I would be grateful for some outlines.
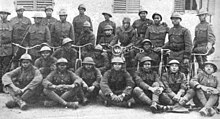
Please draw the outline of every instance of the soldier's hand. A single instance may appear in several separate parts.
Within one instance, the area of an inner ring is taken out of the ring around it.
[[[189,64],[189,59],[184,59],[183,62],[185,64]]]
[[[173,98],[173,100],[179,102],[179,101],[181,97],[182,96],[177,95],[176,94]]]
[[[156,52],[160,52],[162,48],[163,47],[157,47],[153,49],[155,50],[154,51]]]
[[[88,86],[83,80],[82,85],[82,87],[88,90]]]
[[[207,92],[211,90],[208,89],[209,87],[201,85],[201,87],[200,87],[203,91]]]
[[[64,90],[64,85],[57,85],[56,88],[58,90]]]
[[[13,88],[13,89],[15,93],[15,95],[18,95],[22,93],[22,90],[20,88],[16,87]]]
[[[211,50],[213,46],[212,47],[212,43],[208,42],[206,47],[208,52],[209,51]]]
[[[166,27],[168,26],[166,22],[162,22],[162,24],[165,28]]]
[[[95,88],[95,86],[92,86],[88,87],[88,92],[92,92]]]
[[[117,95],[113,94],[112,96],[111,94],[111,100],[116,101],[117,101]]]
[[[157,87],[149,87],[149,89],[152,93],[156,94],[157,92]]]
[[[119,101],[121,101],[121,103],[124,99],[125,95],[123,92],[122,94],[117,97],[119,97]]]

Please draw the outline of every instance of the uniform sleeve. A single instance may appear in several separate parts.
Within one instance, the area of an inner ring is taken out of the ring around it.
[[[102,91],[104,95],[110,95],[108,94],[112,93],[112,91],[109,86],[108,81],[110,77],[110,69],[109,71],[105,72],[103,77],[101,79],[100,85],[101,91]]]
[[[107,70],[110,66],[110,62],[107,55],[109,54],[103,54],[104,60],[104,66],[97,68],[102,72],[103,72]]]
[[[102,38],[101,30],[102,32],[101,26],[101,22],[98,27],[97,35],[97,39],[96,44],[98,44],[100,40],[101,36]]]
[[[208,30],[207,28],[208,36],[208,42],[212,43],[212,45],[214,45],[216,40],[215,37],[211,23],[209,26],[208,24]]]
[[[183,95],[187,89],[187,85],[186,87],[187,81],[185,75],[186,74],[181,73],[181,80],[182,78],[181,82],[180,89],[177,93],[178,94]]]
[[[155,80],[155,82],[158,82],[160,87],[163,87],[164,89],[164,86],[158,73],[154,72]]]
[[[71,79],[72,79],[74,83],[73,84],[81,85],[83,81],[82,78],[81,78],[77,75],[71,71],[69,71],[71,74]]]
[[[69,36],[74,42],[75,44],[75,40],[74,29],[72,25],[73,24],[70,24],[71,28],[70,26]]]
[[[36,66],[38,69],[41,68],[41,63],[39,57],[36,61],[35,59],[34,66]]]
[[[51,44],[51,33],[47,25],[45,28],[45,41],[49,44]]]
[[[200,77],[201,79],[201,74],[199,72],[199,74],[194,76],[190,81],[189,85],[191,86],[189,87],[196,88],[196,86],[200,84],[199,81]]]
[[[14,85],[12,81],[12,78],[16,77],[16,75],[17,77],[21,69],[20,68],[20,67],[17,68],[9,72],[7,72],[7,73],[3,75],[2,80],[3,85],[5,86],[12,85],[10,84]]]
[[[116,25],[113,21],[113,33],[115,36],[116,32]]]
[[[28,89],[32,90],[39,86],[42,82],[43,77],[42,76],[39,70],[37,69],[35,69],[35,74],[34,72],[35,75],[33,79],[26,87]]]
[[[176,95],[171,89],[169,86],[169,85],[168,81],[167,81],[169,77],[167,76],[169,75],[162,75],[162,81],[164,85],[165,89],[165,92],[172,98]]]
[[[123,92],[124,93],[127,95],[130,95],[133,89],[134,85],[134,81],[132,79],[131,75],[126,71],[124,74],[124,75],[126,79],[126,83],[127,85]]]
[[[145,39],[149,39],[150,37],[150,32],[149,28],[150,30],[149,26],[148,29],[146,31],[145,35]]]
[[[192,45],[191,33],[190,32],[187,28],[184,32],[184,42],[185,48],[183,56],[184,55],[183,57],[189,59],[191,55]]]
[[[100,87],[100,83],[102,76],[102,75],[99,69],[96,68],[95,71],[96,69],[96,80],[92,85],[99,88]]]
[[[144,82],[142,78],[138,75],[138,73],[137,71],[134,75],[134,78],[135,82],[137,85],[138,86],[143,89],[147,91],[150,86]]]
[[[91,25],[91,29],[93,32],[93,25],[90,17],[89,20],[89,21]]]
[[[54,84],[52,83],[55,72],[56,71],[52,71],[47,77],[43,79],[42,84],[44,87],[45,88],[49,88]]]

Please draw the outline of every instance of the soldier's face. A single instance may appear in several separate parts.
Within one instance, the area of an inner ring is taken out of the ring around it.
[[[108,36],[112,34],[112,30],[110,29],[106,30],[103,32]]]
[[[110,18],[110,16],[105,14],[104,16],[105,20],[109,20]]]
[[[67,15],[61,15],[59,16],[61,21],[65,21],[67,17]]]
[[[16,11],[18,16],[24,15],[23,14],[24,11],[23,10],[18,10]]]
[[[21,66],[24,68],[26,68],[30,66],[31,65],[31,61],[29,60],[28,60],[25,59],[21,61]]]
[[[38,18],[34,18],[34,22],[37,24],[40,24],[42,20],[42,18],[36,17]]]
[[[205,21],[206,20],[206,16],[208,15],[205,14],[200,15],[198,16],[200,21]]]
[[[58,66],[57,66],[60,71],[64,71],[67,67],[67,64],[65,63],[59,63]]]
[[[139,15],[141,19],[146,18],[147,15],[146,12],[141,12],[140,15]]]
[[[177,64],[171,64],[170,66],[170,70],[173,74],[174,73],[178,72],[179,68],[179,65]]]
[[[46,16],[52,16],[52,12],[54,12],[50,9],[46,10],[45,14],[46,12]]]
[[[113,66],[114,70],[118,71],[119,70],[122,68],[122,64],[120,63],[114,63]]]
[[[92,69],[93,65],[91,64],[84,64],[85,68],[89,70]]]
[[[151,61],[145,61],[143,65],[143,67],[145,70],[149,70],[151,67]]]
[[[124,24],[123,22],[123,25],[125,29],[129,28],[130,24],[130,23],[125,22]]]
[[[50,51],[45,51],[41,52],[42,57],[46,59],[50,54]]]
[[[159,24],[161,20],[160,16],[159,15],[155,15],[153,21],[154,19],[154,22],[155,24]]]
[[[214,67],[210,64],[206,64],[208,65],[205,65],[204,69],[206,73],[210,75],[210,74],[214,73]]]
[[[144,51],[145,50],[149,50],[151,48],[151,44],[149,42],[145,42],[143,46]]]
[[[78,9],[80,14],[84,14],[85,10],[82,8],[80,8]]]
[[[0,16],[2,20],[3,20],[7,19],[8,15],[7,13],[1,13]]]
[[[172,18],[171,20],[173,25],[179,25],[181,21],[181,19],[177,18]]]

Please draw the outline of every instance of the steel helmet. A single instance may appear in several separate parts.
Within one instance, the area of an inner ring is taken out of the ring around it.
[[[43,46],[40,50],[40,53],[44,51],[48,51],[52,52],[51,48],[47,46]]]
[[[9,10],[7,9],[1,9],[0,12],[0,14],[5,13],[9,15],[11,14]]]
[[[32,57],[28,54],[27,53],[23,54],[20,58],[20,60],[28,60],[32,61]]]
[[[113,30],[113,27],[110,25],[106,25],[104,28],[104,30]]]
[[[67,10],[66,9],[62,9],[59,11],[59,15],[63,16],[61,15],[67,15]]]
[[[113,16],[109,13],[105,12],[103,12],[102,15],[109,15],[107,16],[111,17]]]
[[[36,12],[32,18],[43,18],[44,17],[42,13],[37,12],[37,14]]]
[[[215,73],[218,69],[216,65],[213,63],[215,62],[207,61],[203,64],[203,68],[208,64],[212,65],[214,69],[214,71]]]
[[[197,16],[205,14],[209,14],[207,10],[201,9],[200,9],[197,14]]]
[[[53,12],[53,7],[51,6],[47,6],[45,9],[45,11],[49,9],[51,9]]]
[[[130,23],[131,19],[128,17],[124,17],[122,22],[125,23]]]
[[[172,64],[176,64],[180,65],[180,62],[177,60],[172,60],[167,64],[171,65]]]
[[[151,40],[147,39],[145,39],[141,42],[143,46],[145,44],[143,43],[149,42],[151,46],[152,44]]]
[[[24,10],[26,9],[22,6],[16,6],[16,11],[20,10]]]
[[[158,15],[160,18],[162,22],[162,15],[158,13],[154,13],[152,16],[152,18],[153,20],[155,16]]]
[[[64,38],[62,42],[62,45],[64,45],[70,42],[74,42],[72,39],[68,38]]]
[[[140,62],[142,63],[146,61],[153,61],[152,58],[151,58],[148,56],[144,56],[141,60]]]
[[[86,12],[86,8],[84,4],[80,4],[78,7],[78,9],[84,9]]]
[[[177,12],[175,12],[171,15],[170,19],[177,18],[179,18],[181,21],[182,19],[181,15]]]
[[[103,51],[103,47],[99,44],[95,46],[95,49],[101,51]]]
[[[83,27],[91,27],[91,26],[90,22],[86,21],[85,21],[83,25]]]
[[[67,64],[68,63],[67,59],[62,57],[63,58],[58,59],[56,63],[56,65],[60,64],[61,63],[66,63]]]
[[[145,12],[147,15],[148,13],[149,12],[143,9],[140,9],[138,15],[139,15],[143,12]]]
[[[85,64],[90,64],[94,65],[95,63],[92,57],[85,57],[82,63]]]
[[[112,57],[111,63],[124,63],[123,59],[120,57],[114,57],[113,59]]]

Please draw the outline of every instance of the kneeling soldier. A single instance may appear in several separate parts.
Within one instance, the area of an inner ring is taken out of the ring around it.
[[[12,96],[13,100],[6,103],[6,107],[11,108],[16,107],[18,104],[21,110],[25,110],[27,109],[27,105],[26,101],[30,101],[28,100],[35,94],[39,94],[39,92],[37,92],[37,90],[40,85],[42,81],[42,76],[40,72],[37,68],[32,65],[32,59],[30,55],[28,54],[23,54],[20,59],[21,66],[7,73],[2,77],[2,81],[5,87],[11,96]]]
[[[134,86],[134,83],[131,76],[130,75],[122,66],[124,62],[122,58],[118,57],[114,57],[112,60],[113,68],[104,73],[104,75],[100,83],[101,91],[99,92],[101,96],[104,100],[104,102],[106,106],[110,104],[116,105],[119,106],[124,106],[131,107],[131,106],[134,101],[132,97],[131,98],[131,93]]]
[[[81,90],[80,86],[82,83],[82,79],[76,75],[76,74],[69,70],[67,70],[67,66],[68,62],[65,58],[60,58],[59,60],[58,58],[56,65],[57,69],[53,71],[43,80],[44,92],[52,101],[45,101],[44,104],[46,106],[54,106],[58,104],[58,103],[65,107],[77,109],[75,108],[78,108],[78,102],[71,102],[78,92],[80,90]],[[70,99],[70,102],[66,102],[69,101]]]

